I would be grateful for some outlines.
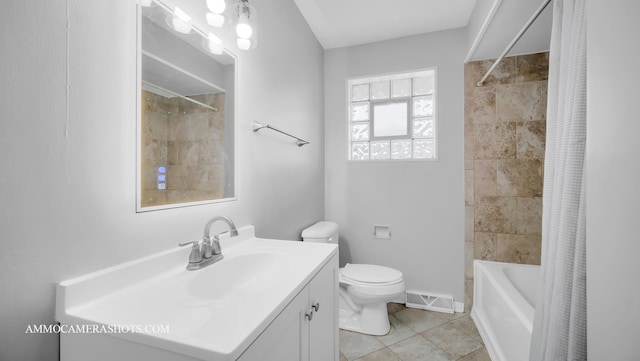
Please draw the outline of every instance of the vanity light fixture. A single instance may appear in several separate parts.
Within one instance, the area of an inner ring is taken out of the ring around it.
[[[237,36],[237,45],[242,50],[249,50],[254,49],[257,45],[256,29],[257,25],[257,13],[254,7],[249,4],[248,0],[239,0],[235,7],[237,18],[237,22],[235,28]]]
[[[162,0],[139,0],[139,4],[144,7],[148,7],[157,5],[168,13],[166,21],[169,26],[176,31],[185,34],[196,33],[202,37],[202,44],[203,48],[213,54],[219,55],[223,53],[224,47],[221,39],[206,29],[193,22],[191,16],[177,6],[171,7]],[[249,50],[254,49],[257,45],[257,13],[254,7],[249,4],[248,0],[238,0],[235,6],[235,30],[237,37],[237,45],[240,50]],[[213,27],[222,28],[226,23],[230,23],[228,19],[233,18],[234,16],[224,15],[229,13],[226,2],[226,0],[206,0],[206,6],[209,11],[205,15],[208,24]]]

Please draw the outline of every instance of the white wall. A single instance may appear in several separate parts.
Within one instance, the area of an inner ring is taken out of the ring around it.
[[[91,0],[11,0],[4,3],[0,18],[0,162],[2,169],[0,184],[2,214],[0,225],[0,360],[58,360],[58,335],[25,334],[27,325],[54,323],[54,284],[66,279],[176,246],[177,242],[200,238],[203,226],[211,216],[229,215],[239,226],[255,223],[259,236],[296,239],[303,227],[323,217],[323,51],[291,0],[251,0],[259,12],[260,42],[256,50],[239,54],[238,112],[237,117],[239,182],[237,191],[238,201],[202,206],[135,214],[136,24],[135,1]],[[311,145],[300,148],[286,138],[267,133],[253,134],[251,123],[255,119],[273,123],[311,141]]]
[[[636,35],[640,33],[640,24],[636,16],[640,13],[640,2],[628,0],[601,1],[587,0],[588,99],[587,170],[587,295],[588,356],[590,360],[638,360],[640,353],[638,330],[640,323],[640,283],[638,279],[640,272],[640,237],[638,233],[638,221],[640,217],[640,162],[637,158],[640,154],[640,125],[637,106],[640,95],[638,64],[640,48]]]
[[[340,249],[341,265],[346,262],[379,264],[397,268],[404,273],[408,289],[453,295],[458,303],[464,301],[464,195],[463,170],[463,64],[466,48],[466,29],[457,29],[358,46],[325,51],[325,125],[326,219],[340,223]],[[408,71],[437,66],[439,160],[431,162],[347,162],[347,78]],[[372,239],[373,224],[391,225],[392,240]]]

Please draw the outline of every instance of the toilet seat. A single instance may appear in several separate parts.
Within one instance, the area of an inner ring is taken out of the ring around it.
[[[402,272],[392,268],[382,266],[366,264],[351,264],[347,263],[344,268],[339,269],[342,280],[347,283],[374,286],[378,286],[393,285],[404,281]]]

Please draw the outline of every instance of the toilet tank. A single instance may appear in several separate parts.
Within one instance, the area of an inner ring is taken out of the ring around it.
[[[334,222],[330,222],[322,221],[324,222],[319,222],[303,230],[302,235],[303,241],[308,242],[313,242],[338,243],[339,235],[338,228],[339,230],[338,224]]]

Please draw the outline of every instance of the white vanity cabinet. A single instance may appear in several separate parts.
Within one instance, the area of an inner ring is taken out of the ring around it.
[[[63,327],[84,329],[97,327],[101,332],[61,332],[60,337],[61,361],[101,361],[122,360],[187,361],[201,360],[214,361],[288,361],[338,361],[338,252],[337,245],[256,238],[253,226],[240,228],[238,237],[220,239],[225,259],[197,271],[187,270],[185,266],[189,258],[189,249],[176,248],[62,282],[57,286],[56,319]],[[145,326],[166,326],[165,331],[135,327],[136,332],[121,332],[120,325]]]
[[[284,361],[338,361],[339,355],[337,305],[338,295],[338,255],[334,255],[314,277],[240,357],[238,361],[269,361],[273,360]]]

